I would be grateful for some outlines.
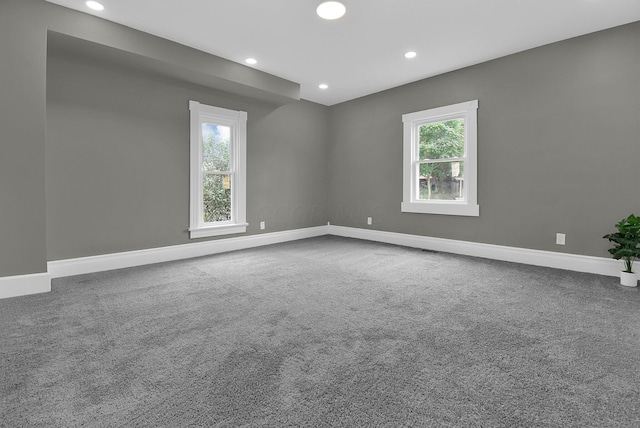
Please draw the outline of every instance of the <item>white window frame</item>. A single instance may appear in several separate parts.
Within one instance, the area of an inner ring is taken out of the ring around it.
[[[453,215],[468,216],[479,216],[479,206],[477,202],[477,116],[478,100],[465,102],[402,115],[403,125],[403,199],[401,206],[401,212]],[[464,159],[464,173],[463,200],[419,200],[419,128],[423,125],[461,118],[464,119]]]
[[[189,103],[190,115],[190,216],[189,231],[191,239],[230,234],[245,233],[247,225],[246,220],[246,131],[247,113],[242,111],[236,111],[202,104],[192,99]],[[231,178],[231,221],[204,222],[203,179],[202,123],[212,123],[231,127],[230,169],[229,174]]]

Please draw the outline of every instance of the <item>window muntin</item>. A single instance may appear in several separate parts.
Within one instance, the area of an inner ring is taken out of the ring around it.
[[[191,126],[191,170],[190,237],[194,238],[246,232],[246,127],[247,113],[205,105],[190,100]]]
[[[477,155],[477,100],[403,115],[404,129],[403,193],[402,212],[409,212],[478,216],[476,159]]]

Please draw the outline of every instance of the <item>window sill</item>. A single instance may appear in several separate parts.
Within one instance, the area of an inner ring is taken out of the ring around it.
[[[479,205],[475,204],[471,204],[451,202],[402,202],[401,207],[401,212],[448,215],[467,216],[479,216]]]
[[[247,222],[242,224],[230,224],[211,226],[189,229],[190,235],[190,239],[224,235],[231,234],[235,234],[242,233],[246,232]]]

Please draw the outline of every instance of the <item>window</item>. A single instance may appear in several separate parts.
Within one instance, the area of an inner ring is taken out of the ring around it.
[[[246,129],[247,113],[204,105],[192,100],[189,104],[191,121],[190,132],[190,221],[189,231],[191,238],[196,238],[246,232]]]
[[[479,216],[479,207],[477,203],[477,115],[478,100],[402,115],[404,129],[403,140],[403,201],[401,205],[401,212],[441,214],[471,216]]]

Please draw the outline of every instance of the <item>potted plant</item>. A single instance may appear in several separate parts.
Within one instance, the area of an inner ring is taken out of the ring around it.
[[[624,259],[625,270],[621,272],[621,284],[626,286],[635,287],[638,279],[637,274],[633,272],[632,266],[634,261],[640,257],[640,218],[632,214],[626,218],[617,223],[615,226],[619,232],[605,235],[603,238],[607,239],[616,245],[607,251],[617,260]]]

